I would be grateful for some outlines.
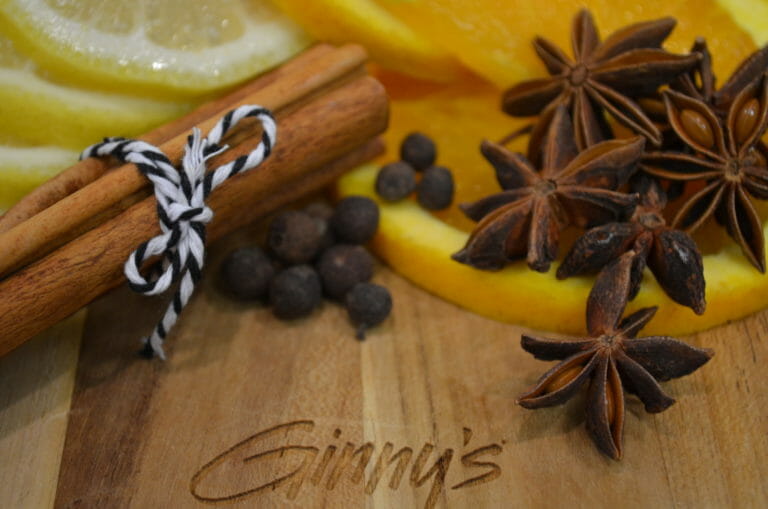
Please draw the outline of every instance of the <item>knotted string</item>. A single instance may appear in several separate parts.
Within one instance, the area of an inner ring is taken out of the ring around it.
[[[170,305],[150,336],[144,339],[144,353],[165,359],[162,343],[191,296],[200,277],[204,262],[206,225],[214,217],[211,209],[205,205],[205,199],[219,185],[232,176],[258,166],[268,157],[276,140],[276,123],[270,112],[261,106],[247,105],[231,111],[222,117],[206,138],[202,138],[200,130],[194,127],[187,141],[180,171],[175,168],[168,158],[160,149],[146,142],[121,138],[109,138],[84,150],[80,158],[111,155],[124,162],[133,163],[153,183],[162,233],[139,246],[126,261],[124,271],[132,290],[147,295],[155,295],[164,292],[174,283],[181,281]],[[218,146],[221,140],[232,127],[245,117],[257,117],[263,128],[262,140],[252,152],[206,173],[207,160],[227,150],[228,145]],[[138,271],[146,260],[157,255],[163,256],[160,273],[145,277]]]

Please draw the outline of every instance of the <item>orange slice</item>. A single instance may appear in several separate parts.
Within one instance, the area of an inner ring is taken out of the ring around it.
[[[524,261],[512,264],[500,272],[479,271],[454,261],[449,257],[463,246],[474,223],[466,220],[456,206],[437,214],[427,212],[410,199],[393,204],[380,201],[374,192],[374,181],[378,166],[366,165],[338,181],[336,192],[341,196],[366,195],[380,202],[381,220],[379,232],[373,242],[374,251],[396,271],[432,293],[485,316],[534,328],[572,334],[583,333],[586,301],[593,279],[582,277],[560,281],[555,278],[556,264],[545,274],[530,271]],[[510,118],[499,112],[500,89],[482,83],[466,82],[450,86],[428,84],[381,72],[380,77],[391,96],[391,122],[386,137],[388,150],[381,163],[399,159],[399,143],[411,131],[420,130],[435,139],[438,147],[438,163],[452,168],[456,181],[456,204],[473,200],[499,190],[491,166],[480,156],[478,148],[482,138],[495,140],[522,125],[523,121]],[[663,292],[650,272],[646,273],[640,293],[630,305],[630,310],[648,306],[659,306],[658,315],[643,333],[681,335],[705,329],[759,310],[768,304],[768,276],[759,274],[744,258],[736,245],[731,242],[704,256],[707,309],[701,316],[669,299]],[[724,80],[738,62],[756,47],[748,41],[734,55],[720,74]],[[523,151],[525,140],[520,140],[514,150]],[[721,54],[715,53],[717,63]]]
[[[592,284],[592,278],[579,277],[560,281],[555,278],[556,265],[547,273],[532,272],[524,262],[515,263],[498,272],[481,271],[453,261],[450,256],[461,248],[467,240],[467,233],[438,219],[410,199],[394,204],[382,202],[375,194],[373,185],[378,166],[370,163],[345,176],[336,184],[339,196],[364,195],[379,201],[381,212],[380,227],[372,245],[375,252],[399,273],[430,292],[484,316],[537,329],[572,334],[583,334],[586,300]],[[660,306],[656,316],[643,332],[648,335],[663,334],[678,336],[702,330],[745,316],[765,307],[768,293],[768,276],[759,274],[744,258],[737,246],[730,244],[717,253],[704,256],[707,308],[703,315],[696,315],[689,309],[669,300],[650,273],[646,273],[639,295],[629,304],[628,312],[647,306]]]
[[[310,2],[302,0],[274,0],[275,4],[317,39],[338,43],[349,42],[361,43],[366,47],[374,61],[388,68],[419,77],[436,81],[450,81],[460,77],[465,72],[456,58],[448,51],[426,38],[417,27],[411,27],[384,9],[373,0],[314,0]]]
[[[716,55],[715,72],[724,77],[723,69],[728,69],[744,55],[744,48],[755,47],[751,36],[734,22],[731,13],[714,0],[645,0],[641,2],[630,0],[591,0],[578,2],[571,0],[549,0],[545,2],[482,0],[423,0],[406,2],[401,0],[378,0],[380,4],[392,14],[418,28],[419,32],[445,48],[450,48],[465,65],[501,87],[507,87],[519,80],[544,73],[544,68],[531,49],[531,41],[539,34],[565,48],[570,48],[569,37],[572,16],[582,6],[589,8],[594,14],[601,36],[605,37],[614,30],[631,23],[668,16],[677,17],[678,23],[666,46],[670,51],[687,52],[696,36],[706,36],[712,53]],[[726,3],[744,5],[734,0],[720,0]]]

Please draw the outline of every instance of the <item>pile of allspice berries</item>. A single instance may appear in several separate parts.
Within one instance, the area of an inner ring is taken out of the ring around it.
[[[225,290],[237,299],[268,302],[275,316],[284,320],[292,320],[308,316],[319,307],[324,297],[343,304],[357,330],[357,338],[364,339],[366,330],[381,323],[390,313],[392,306],[391,295],[385,287],[370,282],[374,269],[374,260],[363,245],[372,239],[377,230],[379,221],[379,207],[372,199],[360,196],[350,196],[339,202],[335,209],[322,202],[313,203],[301,210],[288,210],[277,215],[269,224],[264,248],[255,245],[239,248],[228,254],[221,265],[220,276]]]
[[[344,305],[356,330],[356,338],[363,340],[367,330],[383,322],[392,311],[392,297],[385,287],[370,282],[374,269],[374,259],[364,246],[372,239],[378,228],[380,212],[376,202],[364,196],[350,196],[340,201],[335,208],[323,202],[315,202],[299,210],[287,210],[274,217],[269,225],[264,246],[252,245],[234,250],[223,261],[220,271],[221,284],[229,295],[242,300],[268,302],[274,315],[280,319],[291,320],[309,316],[319,307],[324,297]],[[379,171],[375,184],[376,193],[385,201],[392,202],[405,199],[415,192],[417,202],[430,211],[446,209],[453,202],[454,186],[452,174],[447,168],[435,165],[437,154],[435,143],[422,133],[410,133],[400,145],[401,160],[384,166]]]
[[[415,132],[405,137],[400,146],[400,154],[401,160],[384,165],[379,171],[375,183],[375,189],[378,195],[385,201],[394,202],[407,198],[415,191],[417,202],[426,209],[435,211],[445,209],[452,204],[454,193],[454,181],[452,173],[448,168],[435,164],[437,157],[437,149],[433,140],[423,133]]]

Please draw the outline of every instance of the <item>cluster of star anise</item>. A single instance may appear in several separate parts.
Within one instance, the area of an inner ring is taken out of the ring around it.
[[[670,18],[640,23],[620,29],[601,42],[591,14],[584,9],[575,16],[572,31],[572,59],[548,40],[537,37],[533,46],[551,76],[519,83],[503,93],[502,110],[513,116],[539,115],[530,129],[527,155],[512,152],[500,144],[484,141],[480,150],[495,170],[502,191],[461,207],[477,224],[463,249],[453,256],[458,262],[493,271],[524,257],[531,269],[546,272],[558,255],[559,234],[570,225],[588,230],[574,243],[556,271],[559,278],[591,273],[598,274],[587,304],[587,328],[592,339],[552,342],[523,336],[523,347],[540,359],[561,361],[518,401],[523,407],[534,408],[563,403],[589,380],[587,427],[600,450],[614,458],[620,457],[623,420],[623,389],[638,396],[651,413],[666,409],[673,401],[659,389],[658,382],[693,372],[712,355],[668,337],[634,338],[656,310],[647,308],[620,320],[627,302],[637,293],[647,266],[670,298],[700,314],[706,309],[702,258],[691,233],[713,216],[740,246],[746,257],[760,272],[765,272],[765,253],[762,223],[751,198],[768,199],[768,149],[762,139],[768,129],[768,46],[748,57],[718,91],[705,41],[697,39],[689,55],[673,55],[660,47],[676,23]],[[637,136],[617,140],[611,121],[623,124]],[[669,224],[667,202],[678,201],[680,206]]]

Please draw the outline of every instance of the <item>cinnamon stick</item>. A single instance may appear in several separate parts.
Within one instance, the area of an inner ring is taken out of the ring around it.
[[[319,44],[308,49],[288,62],[217,99],[203,104],[187,114],[173,121],[158,127],[137,138],[155,145],[159,145],[182,133],[189,131],[192,127],[223,110],[231,109],[245,97],[292,73],[301,72],[312,65],[312,61],[335,50],[331,45]],[[34,190],[21,199],[0,217],[0,233],[5,232],[102,176],[108,169],[115,166],[109,159],[89,158],[63,171]],[[347,61],[345,65],[361,65],[356,54],[351,60]],[[331,72],[322,75],[330,80],[336,78]]]
[[[126,164],[107,173],[94,182],[78,190],[0,235],[0,277],[37,259],[94,226],[93,221],[96,217],[101,221],[122,210],[120,205],[135,202],[130,196],[148,187],[147,179],[139,173],[132,164]],[[199,120],[198,115],[206,115],[195,124],[206,134],[227,111],[242,104],[259,104],[272,110],[278,118],[311,99],[364,73],[365,52],[360,46],[348,45],[332,51],[321,51],[309,61],[252,92],[250,87],[234,92],[234,103],[219,103],[205,107],[191,120]],[[159,146],[173,162],[179,162],[186,140],[187,128]],[[187,125],[187,121],[171,129],[162,129],[162,136]],[[84,161],[79,164],[91,171],[94,167],[92,162]]]
[[[370,140],[385,129],[387,122],[387,98],[383,87],[373,78],[363,77],[326,94],[284,117],[279,124],[279,140],[270,158],[260,167],[227,180],[211,194],[209,204],[215,215],[208,231],[208,238],[212,240],[266,213],[302,193],[321,185],[379,151],[380,145],[370,144]],[[26,267],[0,283],[0,355],[6,353],[37,333],[67,316],[123,281],[122,266],[126,258],[138,244],[159,233],[154,197],[149,197],[31,265]],[[249,146],[244,143],[222,154],[211,166],[224,163],[252,149],[259,140],[257,135]]]

